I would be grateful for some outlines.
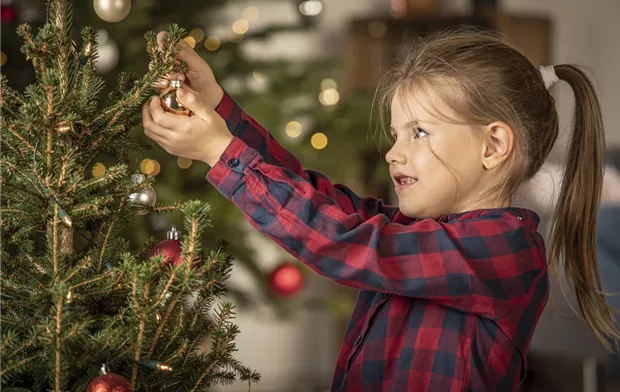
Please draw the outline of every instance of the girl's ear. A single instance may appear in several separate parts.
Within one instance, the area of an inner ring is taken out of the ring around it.
[[[484,130],[482,149],[482,163],[485,168],[489,170],[495,168],[508,159],[513,148],[514,142],[514,133],[511,127],[507,124],[499,120],[488,125]]]

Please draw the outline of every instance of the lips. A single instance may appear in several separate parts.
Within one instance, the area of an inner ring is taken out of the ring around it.
[[[403,173],[398,172],[393,174],[393,179],[395,186],[395,191],[398,193],[407,189],[416,183],[417,183],[418,179],[416,177],[407,175]]]

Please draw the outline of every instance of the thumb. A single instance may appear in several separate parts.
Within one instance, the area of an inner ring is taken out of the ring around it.
[[[216,112],[192,89],[186,85],[184,85],[177,90],[177,97],[178,101],[193,112],[197,116],[206,121],[210,120],[210,119]]]

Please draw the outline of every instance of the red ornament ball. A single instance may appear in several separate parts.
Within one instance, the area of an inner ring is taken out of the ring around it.
[[[167,239],[157,244],[151,252],[150,256],[163,255],[164,257],[164,265],[171,265],[177,266],[183,263],[182,253],[181,232],[177,231],[175,226],[172,226],[171,230],[167,232]],[[198,266],[200,264],[200,260],[197,255],[194,260],[194,266]]]
[[[151,252],[151,256],[155,256],[161,254],[165,257],[164,264],[171,264],[176,266],[182,263],[182,254],[181,241],[172,239],[168,239],[163,241],[162,241],[155,246]]]
[[[277,294],[284,297],[295,295],[300,291],[303,286],[303,277],[299,269],[287,262],[284,262],[272,271],[269,276],[269,284],[272,290]]]
[[[14,21],[17,17],[17,12],[15,7],[11,5],[4,5],[0,7],[0,21],[3,23],[10,22]]]
[[[133,392],[133,389],[128,381],[123,377],[117,374],[112,373],[108,373],[97,377],[90,381],[86,389],[86,392]]]

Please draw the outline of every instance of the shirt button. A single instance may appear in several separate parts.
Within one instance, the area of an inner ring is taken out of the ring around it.
[[[240,161],[237,159],[236,158],[229,160],[229,162],[228,163],[230,167],[235,167],[239,165]]]
[[[523,220],[523,217],[519,215],[518,214],[516,218],[521,221]]]
[[[354,345],[358,345],[361,342],[362,338],[363,337],[359,336],[355,339],[354,344]]]

